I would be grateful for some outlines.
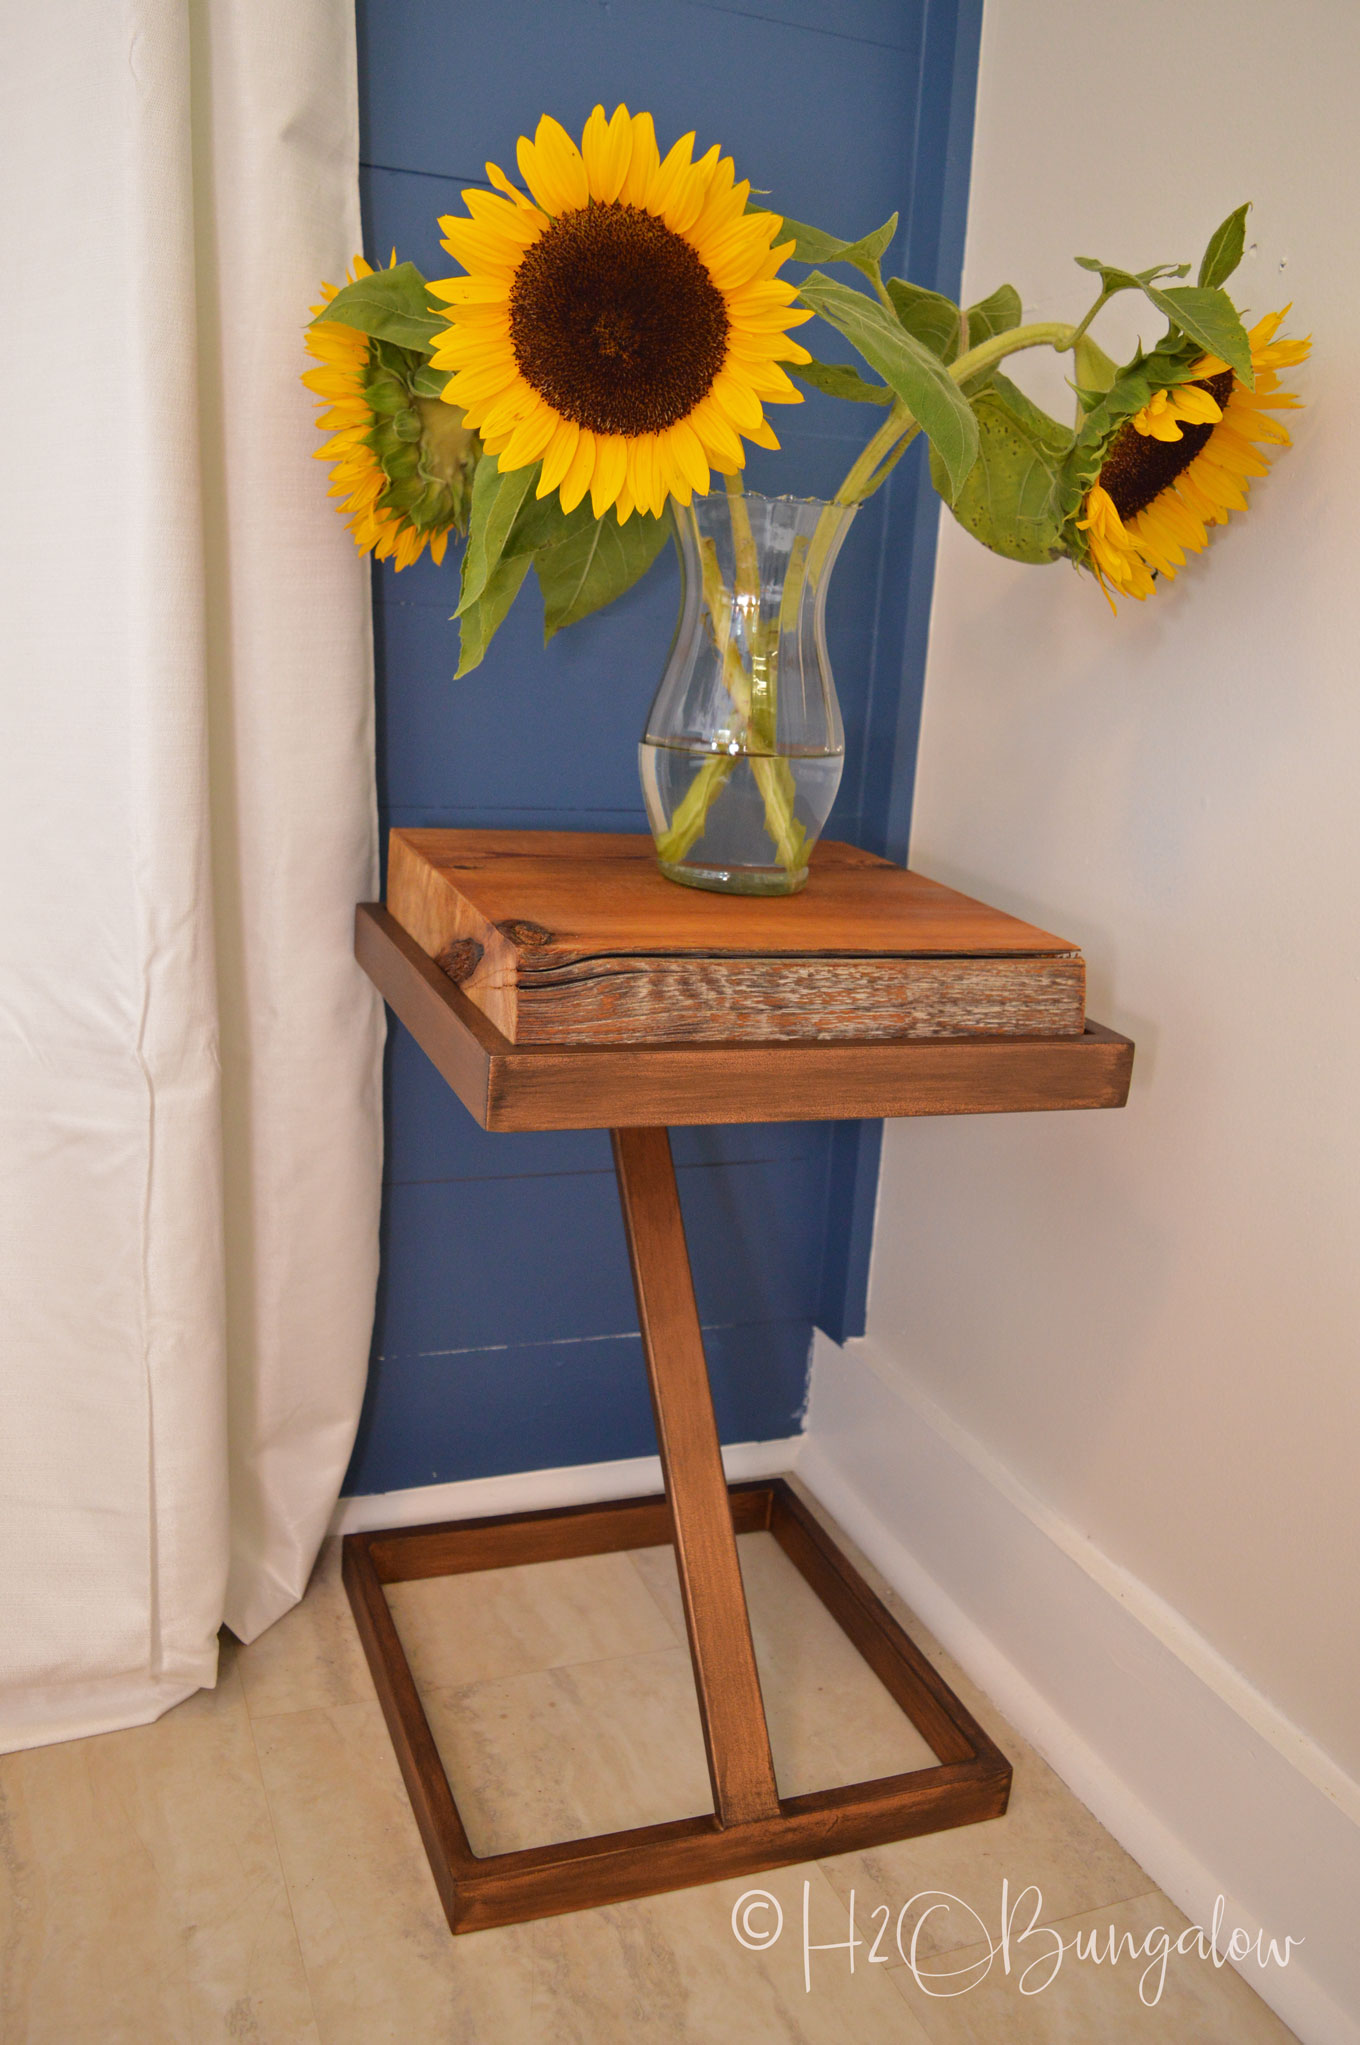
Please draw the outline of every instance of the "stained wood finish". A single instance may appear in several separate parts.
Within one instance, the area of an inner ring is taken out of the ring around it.
[[[785,1041],[1041,1034],[1079,1036],[1084,1022],[1085,962],[1073,944],[856,848],[832,842],[818,845],[807,889],[794,897],[757,901],[676,887],[658,872],[650,838],[607,834],[397,829],[390,839],[388,907],[419,945],[510,1042],[566,1045],[672,1042]]]
[[[342,1573],[355,1621],[431,1867],[451,1929],[459,1906],[458,1870],[476,1864],[388,1604],[364,1543],[349,1536],[342,1544]]]
[[[673,1523],[667,1499],[662,1497],[482,1518],[403,1529],[390,1540],[375,1534],[367,1551],[380,1583],[384,1584],[658,1546],[671,1541]],[[742,1486],[729,1491],[734,1534],[769,1530],[772,1497],[767,1486]]]
[[[664,1127],[614,1130],[613,1148],[687,1628],[717,1817],[725,1827],[777,1816],[778,1798],[668,1136]]]
[[[776,1481],[731,1489],[731,1519],[742,1532],[768,1526],[799,1570],[867,1657],[887,1688],[941,1758],[938,1765],[864,1783],[780,1800],[774,1814],[726,1826],[713,1814],[483,1858],[472,1855],[381,1587],[411,1577],[652,1544],[667,1510],[661,1499],[522,1516],[522,1542],[513,1517],[347,1536],[343,1575],[451,1929],[460,1933],[611,1903],[871,1846],[1004,1815],[1011,1781],[1010,1765],[785,1483]]]
[[[698,951],[721,928],[730,967],[743,945],[806,965],[814,929],[851,974],[889,889],[914,920],[912,942],[925,958],[924,931],[953,932],[954,956],[995,977],[1041,939],[1057,959],[1062,942],[846,848],[831,848],[842,909],[833,937],[813,892],[776,904],[688,896],[654,874],[648,840],[588,839],[598,888],[578,903],[551,891],[584,841],[537,834],[541,869],[529,875],[523,837],[481,833],[394,833],[395,892],[409,927],[374,905],[359,908],[355,955],[454,1090],[486,1129],[611,1128],[668,1498],[348,1536],[344,1578],[451,1928],[457,1933],[641,1896],[1002,1815],[1011,1784],[1009,1764],[786,1484],[725,1488],[665,1124],[1117,1107],[1128,1097],[1133,1045],[1089,1021],[1080,1035],[754,1042],[536,1045],[512,1042],[467,994],[489,959],[508,986],[506,959],[576,934],[569,980],[594,947],[641,959],[655,887]],[[674,1540],[716,1806],[711,1815],[478,1860],[470,1850],[382,1589],[392,1581],[657,1544]],[[733,1531],[768,1527],[940,1759],[934,1767],[795,1799],[777,1795],[735,1547]],[[455,836],[480,892],[476,927],[447,906],[470,898],[437,861]]]
[[[361,905],[356,914],[356,958],[481,1127],[499,1131],[1117,1108],[1127,1101],[1134,1049],[1130,1040],[1089,1020],[1081,1037],[889,1040],[863,1042],[542,1047],[511,1044],[435,964],[410,934],[380,905]]]

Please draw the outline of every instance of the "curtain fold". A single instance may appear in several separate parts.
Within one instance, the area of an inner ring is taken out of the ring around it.
[[[214,1677],[218,1625],[252,1638],[300,1596],[347,1463],[362,1396],[377,1266],[381,1008],[351,958],[352,903],[377,885],[367,575],[322,490],[299,334],[320,277],[338,278],[359,244],[354,26],[351,0],[127,0],[105,7],[50,0],[9,14],[1,95],[10,313],[0,398],[12,481],[2,510],[4,744],[0,765],[0,1556],[0,1749],[141,1722]]]

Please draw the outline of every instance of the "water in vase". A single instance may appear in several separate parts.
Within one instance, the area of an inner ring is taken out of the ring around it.
[[[844,762],[844,734],[826,647],[824,613],[828,579],[854,508],[805,499],[763,497],[728,486],[673,512],[682,572],[680,612],[665,672],[649,713],[640,748],[641,780],[661,871],[670,879],[713,890],[773,896],[794,892],[807,881],[809,856],[829,813]]]
[[[639,748],[640,775],[649,819],[662,868],[669,878],[701,887],[757,894],[790,893],[806,881],[808,855],[825,823],[841,777],[843,750],[755,754],[744,750],[644,739]]]

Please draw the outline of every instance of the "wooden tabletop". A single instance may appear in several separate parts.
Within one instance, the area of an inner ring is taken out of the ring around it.
[[[583,832],[429,829],[394,829],[390,839],[389,906],[418,939],[440,949],[439,911],[451,895],[474,902],[488,924],[533,923],[557,960],[604,953],[862,956],[988,956],[1078,953],[1076,944],[857,847],[829,840],[816,846],[808,886],[792,896],[758,898],[680,886],[661,875],[650,836]],[[421,928],[423,910],[437,927]]]
[[[660,874],[651,838],[624,834],[407,829],[391,833],[387,908],[510,1042],[569,1045],[674,1042],[757,1042],[983,1035],[1080,1035],[1084,1025],[1084,960],[1073,942],[852,846],[827,841],[817,846],[807,887],[793,896],[753,898],[681,887]]]

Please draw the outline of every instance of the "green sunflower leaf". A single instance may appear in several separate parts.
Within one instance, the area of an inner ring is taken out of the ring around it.
[[[397,482],[389,482],[378,501],[385,508],[404,513],[410,512],[421,498],[425,485],[417,473]]]
[[[1149,298],[1177,328],[1207,351],[1228,363],[1248,388],[1255,387],[1249,340],[1237,311],[1227,294],[1220,289],[1199,286],[1163,289],[1145,286]]]
[[[1007,558],[1033,564],[1049,563],[1061,554],[1060,534],[1067,513],[1064,468],[1074,436],[1037,406],[1008,379],[999,374],[973,401],[979,437],[979,454],[951,505],[955,518],[984,545]],[[931,450],[932,479],[942,495],[948,495],[937,455]]]
[[[440,397],[451,373],[446,370],[437,370],[425,361],[414,373],[411,379],[411,390],[415,396],[434,399]]]
[[[616,600],[647,573],[672,532],[669,517],[635,514],[621,527],[611,511],[552,545],[539,550],[533,558],[545,604],[545,644],[556,632]]]
[[[1199,268],[1197,284],[1204,287],[1222,286],[1240,263],[1244,251],[1246,216],[1250,209],[1249,201],[1230,214],[1211,236]]]
[[[461,679],[480,664],[493,637],[511,607],[528,571],[530,555],[524,554],[504,557],[484,583],[478,598],[455,613],[460,629],[460,656],[454,679]]]
[[[946,363],[952,362],[959,352],[961,325],[959,307],[945,296],[898,277],[887,280],[886,288],[901,326],[933,354]]]
[[[828,364],[815,360],[807,364],[788,364],[789,372],[799,380],[829,395],[854,401],[885,406],[892,402],[893,392],[884,385],[869,383],[848,365]]]
[[[1109,295],[1131,289],[1146,289],[1148,285],[1166,277],[1183,277],[1189,273],[1189,264],[1154,266],[1142,272],[1134,273],[1119,267],[1106,265],[1094,258],[1080,257],[1074,259],[1078,266],[1100,275],[1103,291]]]
[[[311,324],[337,322],[384,341],[428,355],[447,323],[427,298],[424,278],[414,264],[407,262],[388,269],[378,270],[341,288]]]
[[[803,300],[847,338],[907,406],[939,454],[951,491],[959,489],[978,455],[978,429],[971,406],[938,358],[874,300],[815,271],[799,289]]]
[[[540,465],[535,463],[502,475],[495,456],[485,455],[478,464],[473,486],[467,545],[463,556],[460,604],[454,616],[462,616],[479,603],[507,553],[507,543],[526,498],[531,498],[540,473]]]
[[[1111,294],[1125,290],[1142,288],[1142,280],[1136,275],[1118,267],[1106,265],[1098,259],[1078,256],[1075,261],[1079,267],[1099,275],[1103,292]]]
[[[507,552],[532,554],[578,534],[594,523],[594,515],[588,494],[570,514],[562,510],[559,493],[555,489],[542,499],[532,496],[526,497],[517,516],[507,544]]]
[[[1004,284],[987,298],[967,308],[967,345],[971,348],[1000,333],[1009,331],[1020,324],[1023,310],[1020,294],[1012,285]]]
[[[881,227],[855,242],[843,241],[809,225],[784,217],[777,243],[792,237],[796,243],[793,261],[818,264],[842,262],[854,265],[872,279],[876,277],[880,260],[896,233],[899,216],[895,213]]]
[[[1074,348],[1075,385],[1084,410],[1091,411],[1114,383],[1119,372],[1113,361],[1088,334],[1081,335]]]
[[[389,373],[369,374],[365,384],[364,395],[370,409],[375,416],[391,418],[408,408],[409,400],[405,386],[400,379]]]

